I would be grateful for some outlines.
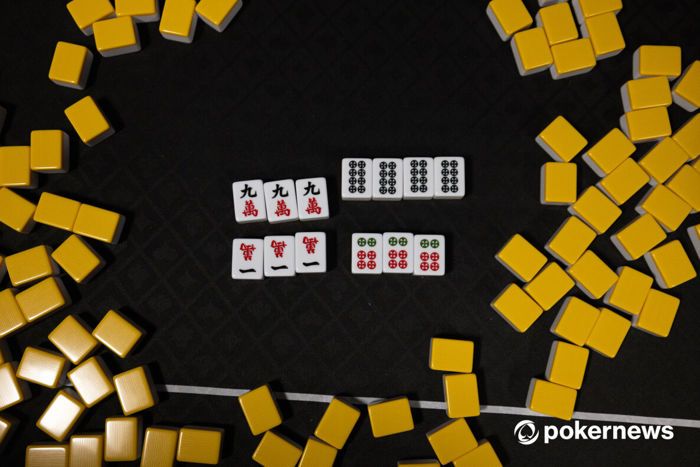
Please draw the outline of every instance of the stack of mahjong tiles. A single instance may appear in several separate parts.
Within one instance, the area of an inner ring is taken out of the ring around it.
[[[339,450],[344,448],[361,415],[361,411],[349,400],[339,397],[332,397],[313,433],[308,439],[304,448],[278,433],[283,420],[274,395],[268,385],[262,385],[239,396],[238,400],[252,435],[262,436],[252,456],[254,461],[263,466],[284,466],[317,467],[333,465]],[[499,467],[501,464],[493,448],[488,441],[477,442],[464,417],[478,417],[480,410],[476,376],[472,373],[474,346],[471,341],[441,338],[432,338],[429,365],[431,369],[448,373],[443,376],[448,417],[452,420],[431,431],[426,435],[439,460],[409,460],[399,461],[398,465],[443,465],[453,461],[455,466],[477,465],[487,467]],[[400,396],[368,403],[367,412],[373,437],[380,438],[408,432],[415,428],[410,402],[406,396]]]
[[[122,359],[126,358],[142,339],[143,331],[118,312],[110,309],[92,331],[75,316],[68,316],[49,335],[49,340],[63,355],[29,347],[26,351],[17,370],[17,377],[52,388],[62,387],[36,423],[38,428],[61,444],[40,443],[28,446],[26,454],[28,465],[40,465],[43,460],[50,458],[66,458],[69,465],[101,465],[103,460],[109,462],[127,462],[141,459],[141,466],[172,465],[173,460],[211,464],[218,464],[222,431],[214,428],[184,427],[178,430],[164,427],[150,427],[142,434],[140,413],[155,406],[158,400],[148,369],[143,365],[112,376],[103,359],[96,354],[101,345]],[[71,435],[85,412],[116,392],[123,415],[109,417],[105,420],[104,433]],[[72,385],[68,388],[62,381],[65,374]],[[70,363],[76,366],[69,370]]]
[[[69,442],[64,444],[34,444],[27,447],[26,454],[26,465],[39,467],[48,466],[103,466],[103,461],[112,462],[134,461],[141,458],[140,466],[151,467],[174,465],[175,459],[179,461],[213,465],[218,463],[222,431],[213,428],[185,427],[178,429],[166,427],[150,427],[145,430],[145,437],[141,431],[139,418],[131,417],[115,417],[106,419],[104,434],[84,434],[72,436]]]
[[[7,275],[11,286],[0,291],[0,339],[4,339],[71,304],[71,299],[59,274],[63,271],[77,283],[87,283],[106,263],[88,243],[87,239],[113,244],[118,243],[125,219],[118,213],[47,192],[41,193],[37,205],[12,190],[36,188],[39,174],[66,173],[69,169],[69,137],[61,130],[37,130],[31,132],[29,146],[0,147],[0,223],[19,233],[28,235],[37,223],[68,232],[68,237],[54,250],[46,245],[38,245],[0,259],[0,282]],[[144,368],[137,368],[112,377],[96,355],[83,361],[96,351],[99,342],[121,357],[125,357],[141,337],[141,331],[115,312],[109,312],[92,333],[73,316],[67,317],[49,336],[49,340],[58,351],[32,346],[26,347],[17,365],[3,349],[0,361],[0,412],[31,398],[30,384],[58,390],[36,423],[37,428],[61,444],[72,432],[87,409],[116,391],[125,415],[136,413],[155,405],[155,395]],[[41,465],[50,459],[68,461],[69,445],[41,444],[27,447],[27,465]],[[17,421],[4,417],[0,421],[0,443],[7,441],[11,430],[17,427]]]
[[[115,0],[114,8],[108,0],[72,0],[66,6],[75,23],[85,35],[94,35],[97,49],[105,56],[109,56],[133,52],[140,50],[140,45],[135,23],[159,22],[159,32],[166,39],[190,44],[193,40],[198,18],[218,32],[223,32],[242,6],[242,0],[202,0],[198,2],[194,0],[166,0],[161,14],[158,0]]]
[[[332,399],[316,428],[313,435],[308,438],[306,445],[303,449],[295,443],[273,430],[284,422],[273,394],[267,384],[240,395],[238,400],[253,437],[263,435],[251,458],[259,464],[266,466],[293,466],[297,464],[301,467],[332,466],[338,453],[343,448],[360,416],[360,411],[348,402],[336,397]]]
[[[589,72],[595,67],[597,61],[617,55],[625,48],[625,42],[616,15],[622,8],[622,0],[574,0],[571,5],[566,1],[539,0],[540,8],[534,20],[521,0],[491,0],[488,5],[486,12],[502,40],[510,42],[519,73],[523,76],[540,72],[549,69],[553,79],[561,79]],[[534,21],[537,27],[532,28]],[[578,22],[574,19],[574,12]]]
[[[109,0],[72,0],[66,4],[68,12],[79,29],[87,36],[94,36],[95,48],[104,58],[138,52],[142,49],[138,29],[138,23],[159,22],[159,30],[163,38],[188,44],[193,41],[198,18],[218,32],[223,32],[242,7],[242,0],[166,0],[161,14],[159,0],[115,0],[114,7]],[[57,41],[48,76],[57,85],[80,90],[85,89],[93,61],[93,54],[87,47],[67,42]],[[65,109],[65,115],[82,141],[90,147],[113,135],[114,129],[93,98],[88,95]]]
[[[536,141],[555,161],[544,164],[541,171],[540,200],[542,204],[568,206],[569,216],[544,246],[557,261],[549,262],[544,254],[519,234],[514,235],[495,257],[525,285],[509,284],[492,303],[492,307],[517,331],[525,332],[542,313],[564,299],[550,331],[563,341],[554,341],[544,380],[532,379],[526,405],[533,410],[564,419],[572,418],[577,394],[582,385],[589,348],[610,359],[616,356],[631,326],[659,337],[668,337],[680,303],[680,299],[652,287],[655,281],[659,289],[671,289],[694,279],[697,273],[680,240],[668,238],[700,207],[700,173],[697,161],[700,155],[700,115],[692,116],[676,133],[672,132],[667,109],[675,100],[686,110],[694,111],[699,96],[700,75],[697,61],[690,64],[672,92],[669,82],[681,75],[681,50],[671,46],[641,46],[634,55],[633,79],[622,86],[621,93],[625,113],[620,122],[622,130],[615,128],[585,151],[588,141],[562,116],[557,117],[537,136]],[[636,206],[637,218],[611,235],[612,242],[626,261],[645,259],[651,275],[628,266],[613,270],[590,247],[594,240],[608,231],[621,215],[625,204],[648,185],[649,189]],[[600,178],[597,184],[578,192],[575,157],[581,153],[584,161]],[[633,157],[637,144],[656,143],[638,162]],[[691,242],[700,252],[699,229],[697,225],[687,228]],[[576,285],[589,300],[566,295]],[[593,306],[591,300],[602,300],[605,306]]]
[[[0,411],[31,398],[31,392],[28,383],[59,390],[36,422],[38,428],[57,442],[62,442],[71,434],[79,420],[86,410],[116,391],[124,413],[129,415],[151,407],[155,404],[155,395],[144,368],[140,367],[117,375],[112,378],[101,359],[94,355],[100,344],[122,358],[129,354],[141,337],[143,332],[117,312],[109,311],[92,332],[75,316],[67,316],[48,336],[50,342],[58,351],[29,346],[24,351],[18,365],[8,362],[0,366]],[[4,292],[0,307],[5,319],[18,308],[24,313],[20,300],[14,301],[11,293]],[[71,386],[67,387],[66,376]]]
[[[659,246],[683,224],[689,217],[700,209],[700,175],[698,162],[700,154],[700,115],[691,116],[674,134],[671,127],[668,108],[675,102],[681,108],[689,112],[696,111],[700,102],[700,61],[694,60],[682,73],[682,50],[678,47],[666,45],[643,45],[636,50],[633,60],[633,79],[621,87],[622,102],[625,113],[620,120],[620,126],[632,143],[654,142],[654,146],[636,162],[630,158],[615,161],[601,152],[590,158],[593,147],[583,159],[603,178],[599,184],[604,192],[614,200],[621,194],[632,191],[633,172],[644,173],[651,187],[644,195],[635,209],[639,215],[635,220],[611,236],[611,240],[626,260],[631,261],[644,257],[659,286],[665,289],[674,287],[695,278],[696,273],[680,241],[676,239]],[[688,227],[689,238],[694,241],[694,227]],[[675,80],[673,87],[669,84]]]
[[[103,461],[132,461],[141,457],[141,435],[139,413],[157,404],[157,395],[146,366],[136,367],[113,376],[97,353],[101,346],[123,359],[129,355],[143,336],[143,331],[120,313],[110,309],[92,331],[76,316],[68,315],[47,337],[56,350],[30,346],[25,349],[18,365],[3,351],[0,363],[0,412],[31,398],[30,384],[58,390],[36,422],[38,428],[58,444],[41,443],[28,446],[26,453],[27,465],[42,465],[49,460],[59,461],[58,465],[77,465],[84,461],[98,466]],[[123,215],[46,192],[41,195],[36,206],[3,186],[0,190],[0,222],[21,233],[27,233],[38,223],[70,232],[69,236],[56,250],[40,245],[0,259],[0,281],[6,272],[12,287],[0,291],[0,338],[5,338],[69,304],[70,298],[58,274],[61,269],[76,282],[85,283],[101,269],[104,262],[83,237],[108,243],[117,243],[124,223]],[[143,447],[142,465],[155,465],[177,450],[177,460],[217,464],[221,434],[218,430],[186,427],[179,430],[148,429]],[[116,392],[124,416],[108,418],[105,423],[105,433],[98,435],[71,435],[87,411]],[[0,444],[5,439],[16,421],[1,418]]]
[[[99,353],[101,346],[122,360],[130,355],[142,339],[143,331],[120,312],[108,310],[93,331],[75,315],[68,315],[47,337],[57,351],[31,346],[26,348],[18,365],[9,362],[9,357],[4,353],[0,367],[0,411],[16,405],[32,397],[28,383],[58,390],[36,422],[36,426],[55,442],[31,444],[26,450],[26,465],[49,465],[43,463],[53,460],[52,465],[102,465],[102,461],[113,462],[127,462],[141,459],[141,466],[172,465],[173,461],[213,464],[219,463],[222,429],[186,426],[178,430],[165,427],[149,427],[143,437],[141,413],[155,406],[159,400],[147,367],[141,365],[113,376]],[[73,434],[82,419],[89,410],[115,393],[123,413],[106,419],[103,434]],[[4,292],[0,304],[4,318],[10,305]],[[2,418],[2,436],[8,431],[11,421]]]
[[[71,299],[60,275],[61,271],[77,283],[84,284],[94,277],[106,263],[88,242],[93,241],[117,244],[126,218],[116,212],[47,192],[42,193],[35,204],[13,190],[37,188],[38,174],[66,173],[69,169],[69,137],[61,130],[36,130],[31,132],[29,146],[0,146],[0,223],[22,234],[29,234],[37,223],[69,233],[57,249],[41,244],[0,258],[0,282],[7,274],[10,285],[0,291],[0,339],[5,339],[70,304]],[[58,443],[65,443],[87,410],[116,392],[124,417],[139,420],[134,415],[155,405],[157,398],[146,367],[138,367],[113,376],[97,354],[100,345],[122,358],[127,357],[144,333],[116,311],[109,311],[92,331],[75,316],[67,316],[47,337],[54,349],[34,346],[25,347],[17,364],[5,350],[4,340],[0,344],[0,412],[31,398],[31,384],[57,390],[35,424],[41,431]],[[27,447],[27,465],[42,465],[46,462],[74,465],[95,458],[101,464],[104,443],[104,460],[132,460],[129,455],[110,459],[109,449],[120,451],[124,439],[137,446],[137,433],[125,435],[120,431],[110,434],[108,419],[105,437],[78,437],[65,444],[43,443]],[[62,84],[80,84],[92,55],[58,45],[49,77]],[[83,140],[90,144],[104,135],[105,122],[93,101],[89,96],[65,111]],[[0,420],[0,444],[6,441],[18,422],[3,416]]]
[[[93,53],[86,47],[58,40],[55,47],[48,74],[49,79],[57,85],[79,90],[85,89],[93,61]],[[86,96],[65,109],[65,115],[83,143],[89,146],[93,146],[111,136],[115,131],[97,104],[91,96]],[[103,3],[99,0],[91,7],[96,7]],[[77,2],[73,1],[69,5]]]
[[[143,430],[140,417],[109,417],[105,421],[103,434],[75,434],[64,444],[48,443],[40,443],[26,446],[26,465],[34,467],[55,466],[101,466],[105,462],[131,462],[139,460],[142,467],[158,467],[175,465],[175,461],[196,464],[217,465],[220,461],[221,447],[224,433],[220,428],[194,426],[174,427],[151,426]]]
[[[448,338],[433,337],[430,344],[429,366],[432,370],[444,372],[442,379],[447,416],[450,420],[427,433],[426,436],[438,459],[434,465],[444,465],[451,462],[456,466],[475,466],[498,467],[502,465],[494,449],[488,440],[477,441],[465,419],[471,417],[479,417],[480,411],[477,377],[473,372],[474,345],[472,341]],[[398,465],[411,465],[408,461]]]
[[[33,189],[37,187],[38,179],[38,174],[52,174],[69,172],[69,140],[67,134],[60,130],[35,130],[30,133],[30,145],[20,146],[0,146],[0,187],[9,187],[15,189]]]
[[[240,404],[253,436],[263,435],[252,457],[260,465],[291,466],[298,465],[302,467],[332,466],[339,450],[343,449],[360,416],[360,411],[349,402],[339,397],[334,397],[328,405],[315,430],[314,435],[309,437],[303,450],[299,446],[271,429],[282,424],[282,418],[273,395],[268,386],[264,385],[239,396]],[[406,432],[413,430],[414,424],[408,399],[404,396],[373,402],[368,405],[368,415],[373,436],[379,438]]]
[[[8,256],[3,260],[2,271],[6,270],[13,288],[3,289],[2,321],[0,325],[0,338],[6,337],[28,325],[70,304],[70,297],[58,273],[62,270],[77,283],[86,283],[104,266],[104,261],[82,237],[114,244],[118,241],[124,220],[120,214],[49,193],[43,193],[36,206],[7,188],[2,187],[0,191],[0,222],[21,233],[28,233],[37,222],[72,233],[55,251],[43,244]]]

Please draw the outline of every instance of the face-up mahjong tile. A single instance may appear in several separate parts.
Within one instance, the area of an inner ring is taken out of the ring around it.
[[[341,198],[344,200],[367,201],[372,199],[372,159],[366,158],[343,158],[341,165]]]
[[[403,199],[403,163],[402,159],[394,158],[375,158],[373,161],[373,173],[372,200],[397,201]]]
[[[289,179],[263,183],[263,188],[265,196],[265,200],[268,216],[269,223],[278,223],[292,221],[298,219],[298,211],[294,180]]]
[[[354,233],[352,236],[352,261],[351,270],[353,274],[382,274],[382,234],[374,233]]]
[[[462,199],[465,195],[465,162],[464,157],[437,157],[434,159],[435,191],[434,198],[439,199]]]
[[[313,178],[300,179],[295,182],[296,187],[297,201],[299,212],[299,219],[303,221],[325,219],[329,219],[329,208],[326,179],[321,177]]]
[[[238,238],[233,240],[232,251],[232,279],[254,279],[258,280],[263,278],[263,239]]]
[[[295,260],[297,273],[322,273],[326,272],[326,234],[323,232],[299,232],[295,234]]]
[[[295,240],[294,236],[266,236],[264,239],[264,273],[265,277],[287,277],[295,275]]]
[[[434,194],[434,163],[433,158],[427,157],[409,157],[403,159],[403,179],[404,183],[403,198],[408,199],[420,200],[425,199],[432,199]]]
[[[396,273],[409,274],[413,273],[413,243],[414,237],[412,233],[388,232],[383,234],[383,273]]]
[[[445,274],[445,237],[442,235],[415,235],[414,240],[414,274],[424,276],[441,276]]]
[[[266,208],[263,190],[263,184],[262,180],[249,180],[245,181],[235,182],[232,185],[233,197],[236,223],[242,223],[259,222],[267,220]]]

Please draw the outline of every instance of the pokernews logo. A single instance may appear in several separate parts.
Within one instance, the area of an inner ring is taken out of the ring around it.
[[[544,425],[542,432],[542,439],[545,445],[555,440],[659,440],[672,440],[674,436],[673,426],[667,425],[625,425],[621,424],[611,425],[585,425],[576,420],[573,425],[564,425],[560,426],[550,425]],[[541,431],[532,420],[521,420],[514,428],[514,435],[521,445],[533,445],[540,437]]]

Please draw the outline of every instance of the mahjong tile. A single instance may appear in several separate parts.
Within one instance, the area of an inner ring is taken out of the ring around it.
[[[352,236],[352,261],[351,270],[353,274],[382,274],[382,234],[374,233],[354,233]]]
[[[388,232],[383,234],[383,273],[393,273],[410,274],[414,272],[413,255],[413,233]]]
[[[416,200],[427,199],[432,199],[434,194],[434,162],[432,157],[409,157],[403,159],[403,179],[404,183],[403,198]]]
[[[402,159],[394,158],[374,158],[373,162],[372,200],[395,201],[400,201],[403,197],[403,163]]]
[[[298,220],[298,208],[294,181],[289,179],[263,183],[263,187],[269,223],[278,223]]]
[[[326,234],[323,232],[299,232],[295,234],[295,261],[297,273],[325,273],[327,264],[326,255]]]
[[[265,201],[262,180],[246,180],[248,181],[233,182],[232,187],[236,222],[241,223],[259,222],[267,220]]]
[[[414,235],[414,274],[422,276],[444,276],[446,261],[445,254],[445,237],[442,235]]]
[[[232,279],[263,279],[263,239],[238,238],[233,240],[232,263]]]
[[[266,236],[264,239],[264,273],[265,277],[287,277],[295,275],[295,236]]]
[[[366,158],[345,158],[342,160],[341,177],[341,198],[344,200],[367,201],[371,200],[372,196],[372,159]]]
[[[435,188],[434,199],[462,199],[465,195],[465,162],[464,157],[436,157],[434,160]]]
[[[314,178],[300,179],[295,181],[298,208],[299,214],[299,219],[302,221],[325,219],[329,219],[329,208],[327,186],[325,178],[320,177]]]

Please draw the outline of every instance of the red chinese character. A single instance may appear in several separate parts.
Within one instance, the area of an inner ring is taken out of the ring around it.
[[[250,261],[252,260],[253,252],[254,252],[256,248],[253,244],[249,244],[241,243],[240,248],[243,254],[243,257],[244,261]]]
[[[306,237],[306,235],[303,239],[303,242],[306,247],[307,254],[314,254],[316,246],[319,240],[315,237]]]
[[[254,201],[252,200],[246,200],[245,202],[245,206],[242,214],[247,217],[253,215],[251,216],[257,217],[259,212],[255,207]]]
[[[307,204],[306,212],[309,214],[321,214],[321,208],[318,204],[317,199],[314,197],[310,197],[308,201],[308,206]]]
[[[280,258],[284,256],[284,250],[287,246],[286,242],[282,241],[280,242],[273,240],[272,239],[271,246],[274,251],[275,257]]]
[[[291,211],[290,210],[287,206],[285,200],[282,199],[277,201],[277,207],[275,213],[276,216],[289,216]]]

